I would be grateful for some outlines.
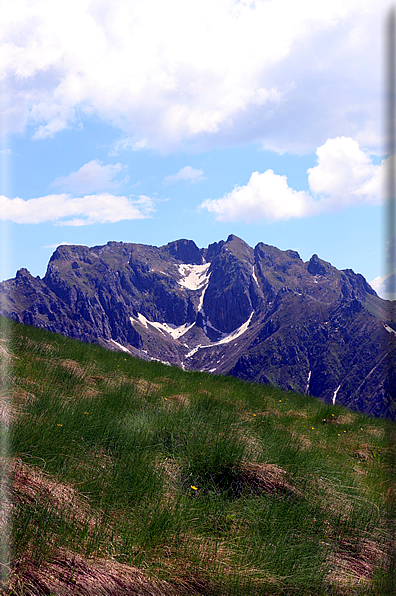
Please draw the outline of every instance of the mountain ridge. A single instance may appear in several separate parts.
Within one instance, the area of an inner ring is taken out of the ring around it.
[[[285,389],[311,394],[328,402],[335,401],[364,413],[394,418],[395,388],[392,373],[392,356],[395,344],[395,305],[378,297],[362,275],[348,269],[340,271],[314,254],[308,262],[304,262],[296,251],[279,249],[261,242],[253,248],[232,233],[227,239],[199,249],[192,240],[180,239],[161,247],[110,241],[106,245],[93,247],[61,245],[53,252],[44,278],[34,277],[25,269],[18,270],[16,278],[0,283],[1,308],[0,314],[14,320],[50,330],[84,341],[99,343],[111,349],[119,349],[144,359],[155,359],[187,369],[234,375],[245,380],[277,385]]]

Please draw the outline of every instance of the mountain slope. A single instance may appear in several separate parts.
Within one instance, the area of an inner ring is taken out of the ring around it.
[[[283,388],[310,394],[329,402],[338,402],[366,413],[394,418],[395,389],[391,376],[396,330],[394,304],[380,299],[362,276],[349,269],[340,271],[314,254],[306,264],[293,250],[283,251],[260,242],[254,249],[232,234],[226,239],[201,250],[190,240],[179,240],[162,247],[112,242],[99,247],[61,246],[52,255],[44,279],[33,278],[26,269],[18,271],[15,279],[0,284],[1,314],[14,320],[50,330],[87,342],[96,342],[113,349],[120,349],[144,359],[156,359],[190,369],[233,375],[246,380],[277,385]]]
[[[12,521],[8,535],[13,552],[8,552],[5,540],[0,551],[2,596],[125,596],[324,596],[384,596],[394,594],[394,444],[395,422],[370,417],[306,396],[225,376],[185,371],[156,362],[148,362],[0,318],[0,350],[4,366],[0,380],[0,410],[2,414],[2,521]]]

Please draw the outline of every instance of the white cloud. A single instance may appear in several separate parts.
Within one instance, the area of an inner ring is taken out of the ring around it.
[[[373,281],[369,282],[370,284],[380,297],[387,300],[396,300],[396,295],[395,291],[396,283],[396,279],[395,273],[391,273],[384,276],[380,276],[376,277]]]
[[[43,197],[24,200],[18,198],[10,199],[4,196],[0,196],[0,219],[9,220],[21,224],[25,223],[36,224],[47,222],[52,222],[58,225],[64,225],[79,226],[92,224],[113,223],[124,220],[143,219],[149,217],[154,210],[152,198],[142,195],[134,201],[123,196],[117,196],[107,193],[96,195],[89,195],[78,198],[74,198],[67,194],[49,195]]]
[[[236,186],[234,190],[219,199],[204,201],[200,206],[215,214],[218,221],[236,221],[241,220],[251,223],[259,219],[275,220],[306,216],[314,206],[311,198],[307,192],[297,192],[288,186],[287,177],[274,174],[273,170],[268,170],[263,173],[253,172],[247,185],[242,187]]]
[[[343,136],[328,140],[316,151],[318,164],[308,170],[308,180],[311,191],[317,195],[324,195],[330,207],[343,207],[363,202],[380,203],[380,176],[381,166],[375,165],[367,154],[360,149],[358,141]]]
[[[55,179],[51,186],[59,187],[74,194],[91,193],[119,187],[120,183],[115,181],[115,178],[119,172],[123,170],[125,166],[119,163],[115,164],[110,164],[103,166],[101,161],[93,160],[84,165],[76,172],[71,173],[66,177],[60,177]]]
[[[385,163],[380,166],[374,165],[368,155],[361,150],[357,142],[350,138],[340,137],[329,140],[316,150],[318,164],[307,171],[310,192],[297,191],[288,186],[287,177],[276,174],[270,169],[263,173],[253,172],[246,186],[238,186],[221,198],[204,201],[200,206],[214,214],[218,221],[243,221],[251,223],[260,220],[278,220],[311,216],[324,212],[330,212],[363,203],[377,204],[380,200],[380,179],[384,172]]]
[[[384,16],[391,0],[334,0],[327,2],[276,0],[167,0],[112,0],[53,2],[49,0],[3,0],[0,27],[0,77],[4,83],[0,106],[4,125],[12,132],[22,132],[29,123],[37,139],[52,136],[87,115],[94,115],[120,128],[135,149],[151,146],[166,152],[187,142],[199,142],[203,146],[261,140],[265,147],[279,151],[308,151],[328,138],[344,134],[358,139],[373,150],[378,150],[381,140],[380,63],[383,57]]]
[[[144,138],[139,138],[136,134],[135,137],[124,137],[117,140],[113,145],[108,155],[118,155],[122,151],[126,151],[130,150],[135,151],[139,151],[150,148],[150,144],[148,140]]]
[[[169,175],[164,178],[164,184],[170,184],[175,183],[181,181],[186,181],[192,183],[201,181],[205,180],[204,174],[203,170],[196,169],[190,166],[185,166],[178,171],[175,175]]]

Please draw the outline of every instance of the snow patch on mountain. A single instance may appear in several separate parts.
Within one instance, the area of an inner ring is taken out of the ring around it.
[[[258,287],[259,287],[259,283],[255,273],[254,266],[253,264],[252,269],[252,274],[253,278],[255,281]]]
[[[222,334],[225,336],[217,342],[213,342],[208,345],[198,345],[186,355],[186,358],[189,358],[197,352],[200,348],[204,349],[205,348],[209,348],[228,343],[235,340],[241,335],[246,332],[248,328],[254,313],[254,311],[250,314],[249,319],[238,328],[229,334]]]
[[[248,328],[249,326],[254,313],[254,311],[252,311],[251,316],[250,314],[249,319],[238,328],[217,342],[216,341],[216,345],[225,344],[230,342],[234,340],[244,333]]]
[[[311,375],[311,371],[309,371],[307,381],[305,393],[308,394],[309,390]]]
[[[147,320],[144,316],[139,313],[138,314],[138,321],[142,324],[143,324],[146,329],[148,329]],[[134,320],[131,316],[130,318],[132,325],[134,321]]]
[[[171,335],[173,339],[178,339],[186,333],[190,329],[195,325],[195,323],[189,324],[185,324],[181,326],[177,327],[173,325],[168,325],[167,323],[163,323],[152,321],[147,320],[141,313],[138,313],[138,320],[147,330],[149,325],[155,328],[161,332]],[[129,318],[132,324],[138,321],[132,317]]]
[[[208,270],[211,264],[210,262],[202,265],[180,264],[178,268],[181,275],[184,279],[178,280],[178,284],[188,289],[193,290],[198,290],[204,287],[208,283],[210,275],[208,274]]]
[[[188,353],[186,356],[186,358],[190,358],[192,356],[197,352],[199,348],[205,347],[209,347],[211,346],[206,346],[198,345],[189,352]]]
[[[117,347],[123,351],[128,353],[131,354],[131,352],[126,348],[116,341],[112,339],[111,338],[111,343],[115,344]]]
[[[336,401],[337,394],[341,386],[342,385],[339,385],[334,392],[332,400],[333,405],[335,405],[335,401]]]

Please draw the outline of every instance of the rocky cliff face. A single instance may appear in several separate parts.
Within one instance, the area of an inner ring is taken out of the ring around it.
[[[254,249],[232,234],[228,239],[200,249],[190,240],[179,240],[162,247],[110,242],[102,247],[60,246],[51,257],[45,278],[33,278],[25,268],[18,271],[16,277],[0,284],[1,314],[20,322],[40,327],[84,341],[100,343],[112,349],[119,349],[144,359],[156,359],[190,369],[233,375],[249,381],[279,385],[283,388],[313,395],[331,403],[338,402],[366,413],[394,418],[395,387],[392,374],[396,339],[395,304],[380,299],[362,276],[350,270],[339,271],[315,255],[305,264],[293,250],[283,251],[260,242]]]

